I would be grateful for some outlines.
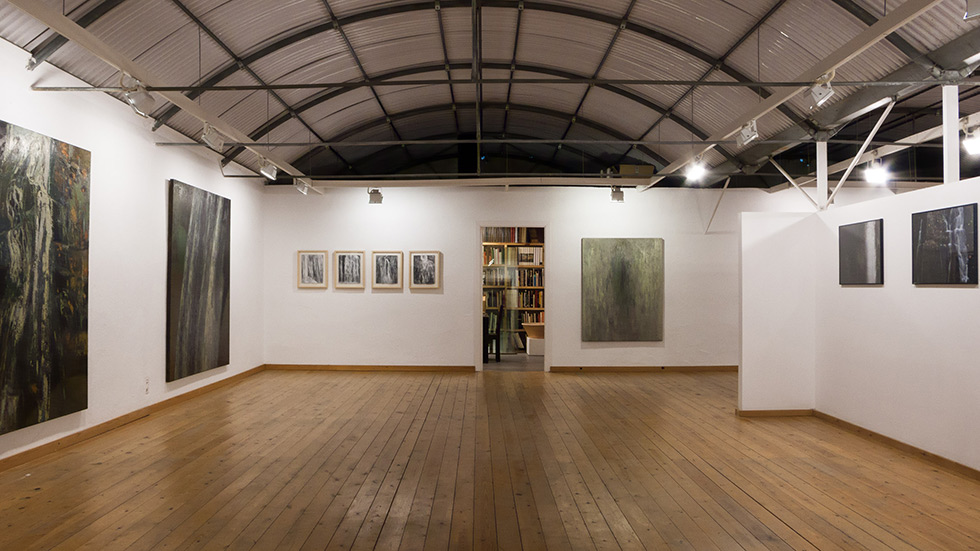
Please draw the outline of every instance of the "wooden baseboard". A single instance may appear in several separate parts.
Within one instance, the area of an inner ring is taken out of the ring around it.
[[[822,420],[859,435],[891,446],[908,453],[913,454],[963,476],[980,481],[980,470],[978,470],[895,439],[819,411],[815,410],[812,415]]]
[[[368,372],[476,372],[475,366],[424,366],[418,365],[398,366],[376,365],[324,365],[302,364],[266,364],[265,369],[272,370],[303,371],[345,371]]]
[[[636,373],[659,372],[738,372],[738,366],[551,366],[551,372],[556,373]]]
[[[2,459],[0,459],[0,472],[54,452],[64,449],[73,445],[149,416],[164,409],[217,389],[239,382],[244,379],[266,369],[266,365],[261,365],[243,372],[142,408],[80,431]]]
[[[814,409],[795,409],[773,410],[742,410],[736,409],[736,414],[738,417],[749,418],[784,417],[813,416],[814,414]]]

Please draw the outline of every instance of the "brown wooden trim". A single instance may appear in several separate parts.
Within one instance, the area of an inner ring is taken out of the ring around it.
[[[814,415],[814,409],[795,409],[773,410],[740,410],[736,409],[736,414],[738,417],[749,418],[783,417],[812,416]]]
[[[849,431],[873,440],[889,445],[907,453],[913,454],[956,473],[980,481],[980,471],[952,460],[884,435],[814,409],[813,415],[821,420],[831,423]]]
[[[304,371],[349,371],[372,372],[475,372],[475,366],[431,366],[415,365],[399,366],[377,365],[327,365],[305,364],[267,364],[265,368],[271,370]]]
[[[596,373],[667,372],[738,372],[738,366],[551,366],[551,372],[556,373]]]
[[[164,400],[52,441],[10,456],[0,460],[0,472],[14,467],[56,451],[64,449],[81,442],[133,422],[147,417],[164,409],[225,386],[239,382],[245,378],[267,369],[264,364],[235,375],[219,380],[207,385]]]

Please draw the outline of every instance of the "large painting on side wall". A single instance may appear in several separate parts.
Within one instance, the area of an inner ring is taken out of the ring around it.
[[[172,179],[170,185],[170,215],[169,219],[166,380],[171,381],[229,364],[230,240],[230,200]]]
[[[913,284],[978,284],[977,245],[977,203],[912,214],[912,260]]]
[[[883,224],[883,218],[869,221],[839,226],[839,285],[883,285],[883,242],[882,238]]]
[[[89,214],[89,194],[91,155],[88,151],[0,120],[0,288],[0,434],[12,431],[85,409],[87,405],[87,313]]]
[[[582,342],[599,342],[662,341],[664,334],[664,240],[660,238],[583,238],[582,243]]]

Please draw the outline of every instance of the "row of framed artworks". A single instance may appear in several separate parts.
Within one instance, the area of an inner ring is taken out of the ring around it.
[[[410,289],[437,289],[441,287],[441,251],[410,251],[408,274]],[[403,253],[399,251],[371,251],[371,288],[376,289],[403,289]],[[356,289],[365,287],[365,251],[334,251],[333,256],[334,289]],[[327,262],[328,250],[297,251],[297,288],[318,288],[323,289],[328,287]]]
[[[978,281],[977,248],[978,239],[977,226],[977,204],[973,203],[912,214],[912,283],[916,285],[976,285]],[[883,218],[839,226],[839,285],[882,285],[884,281],[883,258]]]

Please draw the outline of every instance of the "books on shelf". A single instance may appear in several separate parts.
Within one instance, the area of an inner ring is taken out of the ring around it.
[[[543,228],[513,227],[484,227],[482,230],[482,242],[503,243],[539,243],[543,242]]]
[[[518,265],[529,265],[538,266],[543,265],[543,247],[529,246],[517,247],[517,260]]]

